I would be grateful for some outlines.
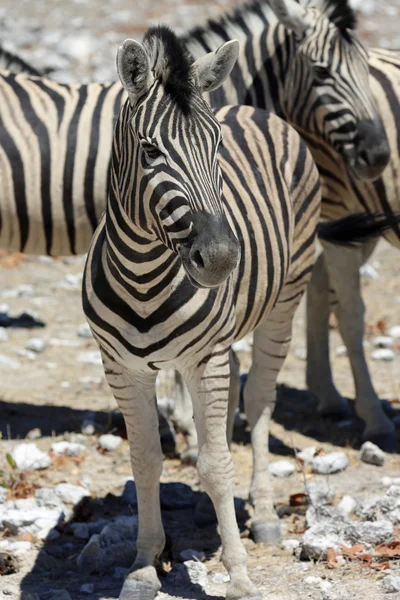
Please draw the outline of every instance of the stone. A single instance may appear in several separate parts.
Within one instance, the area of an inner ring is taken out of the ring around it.
[[[400,325],[398,325],[393,327],[389,330],[389,334],[392,338],[399,339],[400,339]]]
[[[346,527],[346,538],[353,544],[360,543],[374,545],[374,546],[389,541],[392,537],[394,533],[393,524],[387,520],[380,520],[378,521],[354,522]]]
[[[81,362],[85,364],[89,364],[102,366],[102,361],[100,351],[89,351],[87,352],[82,352],[78,354],[77,359],[80,363]]]
[[[66,483],[60,483],[55,488],[55,492],[62,501],[66,503],[70,503],[75,505],[79,503],[84,497],[90,497],[91,495],[89,491],[83,487],[70,484]]]
[[[232,345],[232,349],[236,352],[251,352],[252,350],[252,345],[250,342],[250,336],[247,336],[237,341]]]
[[[119,436],[118,436],[111,434],[104,434],[99,437],[98,442],[99,446],[104,449],[108,451],[113,451],[117,449],[122,442],[124,440]]]
[[[325,479],[314,481],[307,483],[307,493],[309,497],[311,503],[315,506],[320,506],[328,503],[332,501],[336,494],[335,487],[331,484]]]
[[[400,576],[388,575],[382,579],[382,585],[384,589],[387,593],[391,593],[400,592]]]
[[[7,510],[0,515],[0,528],[8,528],[12,534],[16,534],[29,533],[35,535],[40,531],[47,531],[47,533],[59,523],[64,514],[58,510],[54,510],[43,507],[39,507],[24,510],[14,509]]]
[[[360,459],[362,462],[378,466],[383,466],[385,461],[385,453],[376,445],[369,441],[366,441],[361,447],[360,455]]]
[[[342,345],[341,345],[336,348],[335,353],[337,357],[347,356],[347,350],[346,346]]]
[[[64,505],[59,496],[58,496],[53,488],[48,488],[44,487],[36,490],[35,493],[35,498],[38,505],[49,508],[56,508],[61,510],[65,509]]]
[[[353,513],[357,505],[357,501],[352,497],[348,495],[344,495],[337,508],[342,514],[347,515]]]
[[[176,564],[168,574],[166,578],[166,583],[176,588],[186,587],[189,583],[193,585],[198,585],[204,590],[206,589],[208,572],[207,568],[203,563],[196,561],[188,561]]]
[[[35,498],[25,498],[21,499],[16,499],[14,502],[14,508],[18,509],[19,510],[25,510],[38,507],[38,505]]]
[[[60,442],[55,442],[51,445],[51,449],[54,454],[58,456],[66,455],[67,456],[74,457],[81,456],[79,455],[87,450],[84,445],[77,443],[65,441],[58,441]]]
[[[305,361],[307,360],[307,349],[304,347],[296,347],[294,351],[294,355],[297,359]]]
[[[317,560],[326,559],[327,553],[329,548],[332,548],[335,552],[339,552],[341,544],[349,546],[344,535],[343,524],[332,522],[326,522],[318,523],[309,528],[304,534],[301,540],[302,558],[313,559]]]
[[[25,349],[21,349],[17,351],[18,356],[19,356],[23,358],[27,358],[29,360],[36,360],[37,358],[37,354],[34,352],[30,350]]]
[[[280,460],[269,464],[269,473],[275,477],[287,477],[293,474],[295,470],[295,466],[290,462],[286,460]]]
[[[314,472],[321,474],[333,474],[342,471],[348,467],[349,463],[347,456],[342,452],[332,452],[327,454],[314,457],[310,464]]]
[[[93,435],[95,432],[96,431],[95,426],[92,421],[84,420],[81,427],[81,431],[83,435],[89,436]]]
[[[29,339],[25,346],[26,349],[32,351],[36,353],[40,353],[43,352],[46,347],[46,343],[43,339],[35,337]]]
[[[33,549],[33,545],[31,542],[27,541],[16,541],[10,543],[7,548],[7,551],[12,552],[16,557],[24,556],[25,554]]]
[[[317,446],[311,446],[313,447],[308,447],[296,453],[296,457],[301,460],[305,464],[309,464],[312,460],[314,457],[317,450]]]
[[[92,334],[91,330],[87,322],[82,324],[77,327],[77,335],[82,338],[89,339],[93,337]]]
[[[30,440],[40,439],[42,436],[42,434],[40,428],[34,428],[27,433],[26,438]]]
[[[8,493],[8,489],[0,486],[0,505],[6,502],[7,497]]]
[[[80,587],[80,592],[86,594],[92,595],[94,592],[95,587],[93,583],[88,583],[81,586]]]
[[[196,550],[191,549],[187,549],[187,550],[182,551],[179,556],[181,562],[192,561],[198,561],[202,562],[204,561],[206,557],[204,553],[204,552]]]
[[[379,348],[390,348],[392,347],[394,342],[392,337],[390,336],[378,336],[374,338],[373,342],[372,342],[374,347]]]
[[[385,487],[389,487],[393,485],[400,486],[400,477],[392,477],[386,476],[381,479],[381,481],[383,486]]]
[[[24,443],[17,446],[12,452],[12,456],[16,464],[19,471],[25,471],[45,469],[51,465],[51,459],[47,454],[43,452],[33,443]]]
[[[91,536],[89,532],[89,528],[87,523],[82,523],[78,522],[80,523],[73,523],[69,525],[69,529],[73,530],[73,535],[79,539],[88,540]]]
[[[230,578],[228,574],[224,573],[214,573],[211,577],[212,582],[215,583],[226,583],[230,581]]]
[[[333,507],[326,505],[322,504],[319,506],[310,505],[307,509],[306,514],[306,525],[308,528],[314,525],[319,523],[324,522],[329,524],[332,520],[338,523],[348,520],[347,516],[342,513],[337,509]]]
[[[289,552],[294,553],[294,552],[300,545],[300,541],[296,539],[288,539],[282,541],[281,546],[283,549]]]
[[[395,356],[394,353],[391,349],[387,348],[379,348],[371,353],[371,357],[373,360],[382,361],[393,361]]]
[[[361,266],[359,270],[361,275],[366,278],[375,280],[379,279],[380,276],[376,269],[371,265],[369,263],[365,263],[365,264]]]
[[[88,475],[85,475],[80,479],[79,484],[81,485],[89,490],[92,489],[93,483],[93,482],[92,478]]]

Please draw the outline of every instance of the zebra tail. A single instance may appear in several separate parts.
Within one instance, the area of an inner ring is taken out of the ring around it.
[[[382,213],[356,213],[334,221],[320,222],[317,227],[317,235],[322,240],[342,245],[355,245],[363,242],[369,239],[381,236],[390,228],[398,228],[400,225],[400,213],[392,214],[388,216]]]

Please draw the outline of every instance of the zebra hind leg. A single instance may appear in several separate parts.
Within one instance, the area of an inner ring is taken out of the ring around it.
[[[137,554],[133,565],[125,580],[119,600],[154,600],[161,587],[154,565],[156,559],[164,549],[165,536],[162,524],[159,495],[159,480],[162,470],[162,453],[158,428],[158,417],[155,399],[155,374],[131,373],[122,370],[116,363],[104,358],[106,377],[126,422],[133,474],[135,479],[138,503],[139,532],[137,542]]]
[[[234,502],[234,467],[227,440],[227,409],[229,390],[229,353],[220,353],[221,347],[216,347],[216,354],[209,359],[203,372],[199,372],[183,374],[189,388],[193,402],[195,422],[198,435],[199,449],[197,468],[202,486],[212,500],[217,515],[223,547],[222,561],[230,576],[230,582],[226,595],[226,600],[261,600],[261,595],[249,579],[247,572],[247,554],[241,541],[235,515]]]
[[[253,538],[257,543],[276,544],[280,539],[280,522],[273,505],[273,491],[270,478],[268,454],[269,450],[269,425],[276,401],[276,386],[277,378],[288,352],[291,339],[293,317],[309,279],[308,275],[299,276],[294,270],[291,278],[282,289],[278,301],[266,319],[255,331],[253,345],[253,361],[244,390],[245,410],[251,430],[251,436],[253,455],[253,471],[250,492],[250,500],[255,508],[251,524]],[[301,262],[306,268],[306,258]]]
[[[340,394],[334,385],[329,354],[329,318],[331,309],[330,302],[329,277],[325,261],[324,253],[321,253],[314,266],[310,283],[307,292],[307,368],[306,379],[309,390],[319,398],[318,412],[323,416],[341,419],[348,417],[350,413],[346,400]],[[334,299],[336,304],[336,296]]]

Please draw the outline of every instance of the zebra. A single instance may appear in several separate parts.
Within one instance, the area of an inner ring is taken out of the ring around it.
[[[233,464],[227,444],[235,407],[238,391],[229,387],[231,369],[230,348],[232,341],[255,329],[254,356],[246,390],[247,412],[252,429],[254,470],[251,494],[256,509],[251,529],[263,539],[279,526],[268,484],[268,422],[276,391],[276,379],[290,342],[292,316],[310,278],[315,252],[315,232],[318,226],[321,199],[319,176],[314,161],[297,132],[277,117],[251,107],[222,107],[215,116],[200,94],[218,87],[228,75],[238,54],[238,42],[230,41],[194,62],[181,42],[168,28],[150,28],[142,44],[127,39],[117,52],[117,71],[129,97],[121,110],[113,138],[109,194],[106,209],[89,248],[83,279],[82,298],[84,312],[101,352],[106,377],[125,419],[138,498],[139,528],[136,560],[124,583],[120,598],[152,600],[160,588],[153,561],[162,552],[165,539],[160,515],[159,483],[162,467],[154,389],[158,369],[178,368],[191,394],[199,441],[198,472],[203,486],[213,501],[219,522],[223,546],[222,560],[231,577],[226,597],[238,600],[262,598],[247,576],[246,554],[239,537],[233,505]],[[325,239],[344,238],[342,225],[318,228]],[[233,373],[231,387],[235,387],[238,379]],[[354,238],[352,229],[346,237]]]
[[[198,57],[232,37],[238,37],[242,44],[238,62],[231,75],[218,90],[211,92],[208,98],[214,109],[229,104],[250,104],[271,110],[292,123],[302,133],[313,132],[312,145],[332,146],[350,162],[357,130],[364,130],[359,150],[371,147],[367,177],[376,174],[385,161],[384,141],[378,142],[382,131],[366,78],[367,66],[366,53],[354,33],[346,28],[354,23],[345,1],[340,11],[336,0],[313,0],[314,7],[303,9],[291,0],[254,1],[232,14],[208,23],[206,28],[193,30],[183,39],[192,55]],[[0,248],[32,254],[66,255],[86,252],[92,235],[106,202],[112,130],[121,104],[124,100],[123,89],[119,82],[113,84],[61,85],[48,79],[4,72],[0,74],[0,143],[4,193],[0,197]],[[23,62],[9,53],[0,55],[0,65],[21,70]],[[376,126],[365,129],[367,116]],[[353,165],[362,176],[363,165]],[[295,96],[299,101],[296,105],[290,102]],[[25,64],[28,73],[35,69]],[[323,79],[329,70],[331,77]],[[353,41],[350,45],[344,35]],[[330,93],[326,94],[328,80]]]

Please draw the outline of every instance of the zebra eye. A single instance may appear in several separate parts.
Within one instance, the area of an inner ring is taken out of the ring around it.
[[[318,82],[324,82],[332,78],[330,70],[328,68],[321,66],[315,66],[314,69],[314,73],[315,77]]]
[[[156,144],[156,143],[145,138],[140,138],[140,140],[141,146],[144,151],[147,158],[151,161],[152,161],[162,156],[163,156],[163,154],[159,147]]]

